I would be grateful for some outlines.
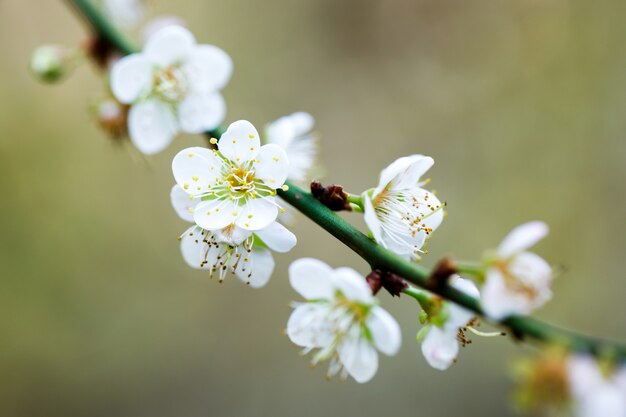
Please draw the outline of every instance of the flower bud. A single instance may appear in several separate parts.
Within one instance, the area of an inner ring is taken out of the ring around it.
[[[116,100],[112,98],[104,98],[95,104],[94,108],[97,121],[101,128],[111,135],[114,138],[118,138],[126,136],[128,134],[127,127],[127,119],[129,106],[120,103]]]
[[[31,69],[35,76],[42,81],[48,83],[54,83],[58,82],[68,75],[73,68],[72,61],[72,54],[68,48],[57,45],[41,45],[33,53],[30,64]]]

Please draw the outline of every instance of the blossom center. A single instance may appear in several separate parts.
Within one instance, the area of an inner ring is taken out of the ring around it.
[[[189,85],[187,78],[182,69],[178,66],[172,66],[156,70],[153,77],[153,92],[165,101],[178,102],[183,100],[187,94]]]

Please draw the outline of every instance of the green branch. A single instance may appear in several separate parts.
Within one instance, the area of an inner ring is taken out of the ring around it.
[[[306,192],[294,184],[288,183],[290,190],[277,192],[282,198],[350,248],[365,260],[372,268],[391,272],[422,288],[428,288],[427,281],[432,272],[422,266],[406,260],[380,246]],[[614,342],[593,338],[560,328],[527,316],[513,316],[498,324],[508,328],[514,336],[520,339],[529,339],[545,343],[555,343],[566,346],[575,351],[586,352],[598,356],[612,357],[622,361],[626,360],[626,346]],[[123,54],[130,54],[138,50],[113,26],[89,0],[68,0],[88,22],[96,34],[114,46]],[[432,291],[437,294],[480,315],[484,315],[478,300],[449,286],[445,286]],[[223,130],[219,128],[206,134],[218,138]]]

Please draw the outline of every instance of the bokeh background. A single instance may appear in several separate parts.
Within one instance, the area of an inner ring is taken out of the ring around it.
[[[508,364],[514,357],[531,352],[507,339],[479,339],[461,352],[459,363],[444,373],[428,368],[414,339],[418,328],[415,302],[382,295],[382,302],[401,323],[405,343],[396,358],[382,358],[377,376],[368,385],[324,380],[325,365],[312,371],[282,332],[290,311],[288,301],[297,297],[287,283],[286,268],[296,257],[311,256],[367,272],[365,263],[303,216],[294,227],[300,244],[288,255],[276,255],[277,267],[268,287],[254,291],[233,278],[220,285],[182,264],[176,239],[186,226],[169,207],[170,160],[180,148],[201,142],[201,138],[181,135],[165,153],[144,159],[129,146],[117,146],[95,125],[87,108],[103,91],[102,77],[88,64],[59,86],[42,86],[28,74],[31,51],[41,43],[78,44],[86,39],[86,29],[64,2],[0,0],[0,268],[0,415],[13,417],[62,416],[118,417],[213,416],[503,416],[516,415],[507,403],[511,387]],[[234,77],[224,93],[229,105],[228,121],[247,118],[258,126],[292,111],[305,110],[316,116],[326,179],[357,193],[376,184],[379,171],[398,156],[419,152],[433,156],[437,162],[430,174],[433,187],[448,204],[449,216],[431,242],[425,265],[432,265],[444,254],[474,260],[520,222],[541,218],[551,225],[551,235],[535,249],[563,271],[555,283],[555,298],[537,316],[596,335],[626,341],[623,301],[626,290],[626,184],[626,7],[621,0],[477,0],[375,0],[157,1],[149,1],[152,16],[177,13],[202,41],[223,47],[235,61]],[[346,216],[362,227],[357,214]]]

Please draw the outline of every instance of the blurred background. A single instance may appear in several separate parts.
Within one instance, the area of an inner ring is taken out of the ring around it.
[[[268,287],[255,291],[230,278],[222,286],[182,263],[177,236],[187,227],[170,208],[171,158],[181,148],[202,142],[200,137],[180,136],[166,152],[144,160],[131,146],[117,146],[94,123],[87,107],[104,92],[104,81],[92,66],[85,64],[60,86],[41,85],[28,74],[31,51],[43,42],[75,46],[87,39],[86,29],[64,2],[0,0],[0,191],[0,415],[13,417],[64,416],[225,416],[511,416],[509,361],[531,351],[506,339],[479,339],[461,351],[459,363],[443,374],[426,365],[414,336],[418,329],[416,302],[382,295],[382,303],[401,323],[405,343],[397,357],[382,357],[378,374],[368,385],[324,380],[325,364],[311,371],[282,331],[290,313],[289,300],[298,298],[288,285],[286,273],[290,261],[303,256],[318,257],[334,266],[349,265],[367,274],[366,263],[301,215],[293,228],[300,243],[289,255],[274,255],[278,265]],[[618,0],[509,0],[505,1],[423,0],[285,0],[179,1],[148,1],[151,16],[177,13],[201,41],[225,48],[236,64],[233,79],[224,91],[229,107],[228,121],[246,118],[258,126],[299,109],[316,116],[327,182],[341,183],[354,193],[376,185],[379,171],[399,156],[420,152],[436,158],[431,185],[448,204],[449,216],[432,240],[424,264],[431,266],[444,254],[471,261],[498,243],[514,225],[539,218],[550,224],[551,234],[535,250],[564,271],[555,282],[555,298],[537,316],[593,334],[626,341],[623,307],[626,263],[626,140],[626,5]],[[364,225],[357,215],[347,215],[356,225]]]

